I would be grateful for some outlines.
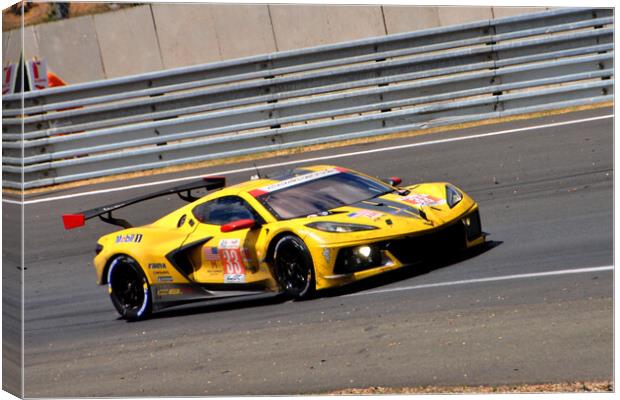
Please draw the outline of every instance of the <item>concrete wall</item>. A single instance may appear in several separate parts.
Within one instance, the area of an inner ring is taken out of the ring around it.
[[[39,58],[46,59],[48,67],[69,83],[91,81],[106,78],[102,65],[102,56],[98,44],[98,37],[92,16],[86,16],[68,20],[34,26]],[[26,57],[30,58],[26,51]]]
[[[7,59],[7,50],[10,36],[11,32],[9,31],[3,31],[2,34],[2,57],[3,59]]]
[[[277,51],[269,14],[269,5],[217,5],[213,4],[209,6],[213,17],[219,46],[220,55],[222,60],[238,58],[250,55],[269,53]]]
[[[97,35],[105,75],[109,78],[129,75],[163,69],[163,64],[154,23],[151,7],[146,6],[127,8],[112,12],[97,14],[93,16],[94,23]]]
[[[385,35],[386,33],[380,6],[329,6],[307,5],[270,5],[271,19],[278,50],[287,50],[352,40],[368,37]]]
[[[539,12],[542,8],[530,7],[492,7],[494,18],[499,18],[513,16],[528,13]],[[550,7],[545,8],[550,10]]]
[[[3,55],[3,59],[14,60],[18,60],[21,51],[22,41],[22,30],[19,29],[8,32],[3,32]],[[39,52],[38,42],[35,36],[35,30],[30,26],[23,29],[24,45],[24,52],[27,58],[31,58],[34,56],[38,56]],[[4,34],[6,34],[6,45],[4,42]]]
[[[176,4],[165,4],[159,3],[152,5],[154,19],[157,29],[164,67],[169,68],[179,67],[187,65],[202,64],[221,60],[218,38],[210,7],[197,4],[188,4],[184,7],[180,7]]]
[[[400,6],[384,6],[383,9],[387,33],[390,34],[405,32],[430,28],[440,26],[439,16],[437,7],[422,7]]]
[[[76,83],[223,60],[357,39],[540,11],[545,8],[497,7],[424,7],[410,6],[280,5],[253,4],[249,5],[207,4],[165,4],[159,3],[27,27],[24,32],[26,58],[38,57],[47,59],[49,67],[69,83]],[[21,30],[3,32],[3,65],[18,61],[21,45]]]
[[[488,7],[437,7],[439,22],[441,26],[460,24],[477,20],[488,19],[493,19],[493,13],[492,8]]]

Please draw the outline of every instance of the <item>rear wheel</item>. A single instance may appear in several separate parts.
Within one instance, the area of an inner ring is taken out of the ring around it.
[[[152,306],[149,284],[139,264],[132,258],[128,256],[122,255],[114,258],[111,263],[108,272],[108,285],[111,301],[121,316],[128,320],[138,320],[147,318],[151,314]]]
[[[315,277],[314,268],[311,256],[305,244],[300,238],[290,235],[280,238],[275,247],[274,254],[274,263],[276,275],[281,290],[286,294],[296,299],[302,299],[309,298],[315,293]]]

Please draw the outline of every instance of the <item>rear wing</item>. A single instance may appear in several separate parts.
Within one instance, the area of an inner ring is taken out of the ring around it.
[[[151,199],[177,193],[180,198],[186,201],[190,202],[200,199],[191,195],[191,191],[204,188],[208,191],[219,189],[225,187],[225,177],[206,177],[198,181],[191,182],[157,192],[136,197],[131,199],[84,211],[80,213],[72,214],[66,214],[62,216],[63,222],[65,229],[71,229],[80,227],[84,225],[86,220],[96,217],[99,217],[102,221],[125,228],[129,228],[133,226],[125,220],[112,217],[112,212],[125,207]]]

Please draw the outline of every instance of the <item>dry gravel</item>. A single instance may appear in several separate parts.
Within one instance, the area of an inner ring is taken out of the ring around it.
[[[595,382],[575,382],[565,383],[543,384],[506,385],[502,386],[460,386],[448,387],[434,386],[412,387],[399,388],[377,387],[344,389],[328,393],[331,395],[365,395],[388,394],[414,394],[431,393],[435,394],[446,393],[550,393],[573,392],[614,392],[613,382],[609,381],[597,381]]]

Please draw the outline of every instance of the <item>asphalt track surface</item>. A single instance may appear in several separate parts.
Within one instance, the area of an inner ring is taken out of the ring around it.
[[[373,149],[609,115],[614,111],[608,108],[322,151],[260,161],[259,165],[363,151],[369,152],[318,162],[335,164],[382,176],[401,176],[405,185],[421,181],[451,181],[478,200],[484,230],[490,233],[490,246],[439,265],[404,271],[340,290],[311,301],[289,302],[272,296],[242,301],[206,304],[167,311],[147,321],[132,324],[118,319],[104,287],[96,286],[92,262],[96,238],[114,228],[94,220],[81,230],[63,231],[60,215],[157,190],[163,185],[31,203],[25,206],[25,396],[32,397],[163,395],[227,395],[320,393],[348,387],[442,385],[484,385],[612,379],[613,367],[613,118],[524,130],[518,132],[374,152]],[[252,166],[248,163],[98,185],[31,197],[29,201],[194,175],[212,173]],[[175,196],[151,201],[122,213],[135,223],[146,223],[181,204]],[[230,184],[247,179],[252,172],[228,174]],[[18,208],[14,205],[3,203],[5,216]]]

